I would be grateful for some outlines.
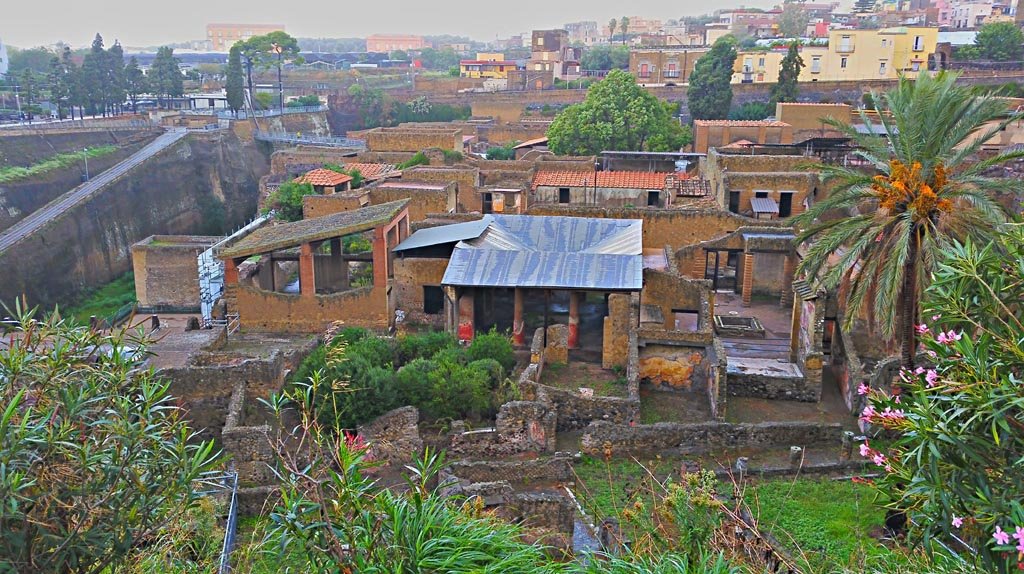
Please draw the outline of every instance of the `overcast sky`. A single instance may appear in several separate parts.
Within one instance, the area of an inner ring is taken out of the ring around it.
[[[304,0],[287,2],[264,0],[211,0],[197,2],[109,0],[53,0],[38,4],[30,1],[4,0],[0,14],[0,38],[4,43],[20,47],[47,46],[62,40],[76,47],[89,44],[96,32],[101,33],[109,46],[117,38],[124,46],[149,46],[166,43],[205,39],[205,25],[212,22],[284,24],[287,32],[297,37],[363,37],[375,33],[414,33],[426,35],[447,34],[468,36],[477,40],[486,41],[531,30],[560,27],[566,22],[589,20],[605,23],[611,18],[625,15],[667,19],[700,14],[731,6],[770,7],[782,0],[738,0],[734,3],[696,0],[521,0],[505,1],[483,0]]]

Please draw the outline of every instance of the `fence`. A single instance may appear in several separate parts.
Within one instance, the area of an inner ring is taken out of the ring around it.
[[[237,472],[232,471],[224,473],[214,472],[205,473],[196,480],[197,493],[203,495],[211,495],[226,490],[230,491],[228,499],[229,503],[225,526],[225,534],[219,561],[218,574],[227,574],[231,572],[231,555],[234,547],[237,528],[238,508],[237,498],[238,482]]]
[[[41,123],[23,123],[0,126],[0,133],[10,135],[23,135],[41,132],[59,132],[64,131],[87,132],[91,131],[98,132],[104,132],[112,130],[147,130],[158,129],[158,126],[145,119],[105,121],[99,120],[69,120]]]
[[[322,146],[352,148],[361,150],[366,148],[365,141],[351,138],[324,136],[317,136],[294,134],[283,132],[270,132],[258,131],[255,136],[256,139],[262,141],[295,144],[317,145]]]

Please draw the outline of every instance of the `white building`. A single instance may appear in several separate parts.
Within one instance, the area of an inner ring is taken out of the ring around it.
[[[7,49],[0,37],[0,75],[3,75],[7,73],[9,64]]]

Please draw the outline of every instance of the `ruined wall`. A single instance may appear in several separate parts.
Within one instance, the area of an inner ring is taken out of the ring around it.
[[[408,463],[420,454],[423,449],[423,442],[418,432],[419,412],[415,407],[406,406],[395,409],[384,414],[370,422],[358,427],[358,434],[364,438],[369,446],[369,452],[374,460],[385,464]]]
[[[455,198],[454,184],[449,184],[447,189],[441,190],[427,190],[397,187],[375,188],[368,188],[371,206],[405,199],[409,199],[408,208],[410,222],[426,220],[429,214],[446,212],[455,207],[450,200]],[[392,185],[400,185],[400,182],[392,182]]]
[[[450,473],[459,479],[471,482],[489,482],[506,481],[512,484],[554,482],[569,482],[575,477],[571,467],[572,457],[565,455],[558,455],[549,457],[515,460],[454,461],[449,467]]]
[[[152,308],[199,308],[198,255],[220,239],[216,236],[169,236],[159,235],[150,237],[132,246],[131,250],[137,301],[141,310]]]
[[[448,263],[448,259],[442,258],[412,258],[396,257],[393,262],[394,272],[393,292],[396,308],[405,312],[406,322],[415,322],[429,324],[439,324],[443,326],[444,317],[443,312],[431,315],[425,315],[423,286],[440,286],[445,271]]]
[[[676,321],[674,310],[696,312],[698,317],[697,330],[707,332],[712,329],[712,301],[711,282],[702,279],[696,280],[682,277],[672,272],[643,269],[643,287],[640,298],[641,305],[652,305],[660,308],[664,319],[663,328],[669,331],[676,331]]]
[[[9,301],[25,293],[30,305],[50,305],[74,300],[81,291],[108,283],[131,269],[130,246],[150,235],[200,234],[209,235],[219,234],[250,221],[256,210],[259,178],[267,173],[267,159],[256,145],[243,143],[231,130],[190,135],[117,180],[92,197],[53,220],[44,231],[34,234],[0,254],[0,268],[10,270],[0,285],[0,301]]]
[[[776,400],[787,400],[805,402],[816,402],[820,401],[822,389],[820,375],[816,378],[796,377],[782,373],[774,375],[764,370],[757,372],[748,372],[730,369],[728,373],[728,396],[760,398]]]
[[[602,368],[609,369],[616,367],[625,367],[628,360],[629,346],[629,333],[633,323],[633,317],[636,312],[632,307],[639,304],[639,299],[634,300],[633,295],[620,293],[609,294],[608,303],[608,314],[603,320],[603,339]]]
[[[360,197],[357,193],[347,193],[337,194],[329,195],[307,195],[302,198],[303,219],[309,219],[347,211],[352,211],[362,207]]]
[[[754,257],[754,268],[752,292],[758,294],[777,296],[781,294],[784,289],[789,289],[790,285],[786,285],[784,267],[787,254],[775,252],[755,252]]]
[[[398,128],[376,128],[366,133],[366,139],[367,149],[372,152],[415,152],[432,148],[436,148],[455,151],[461,151],[463,147],[462,140],[462,131],[458,129],[420,129]]]
[[[595,421],[585,428],[581,442],[582,452],[600,456],[608,448],[616,455],[669,452],[700,453],[729,448],[806,445],[829,443],[839,444],[843,429],[840,424],[798,423],[771,423],[735,424],[716,422],[688,424],[680,423],[659,423],[648,425],[625,425],[602,421]]]
[[[641,380],[650,383],[651,388],[658,390],[699,393],[702,399],[707,392],[708,380],[708,370],[706,364],[709,355],[704,347],[695,347],[658,344],[642,346],[639,350],[639,364]]]
[[[332,132],[329,124],[327,112],[294,113],[264,118],[256,118],[256,122],[261,130],[269,132],[279,132],[296,133],[304,135],[331,136]]]
[[[236,302],[242,328],[247,330],[298,333],[318,333],[333,321],[343,321],[346,325],[378,329],[388,327],[390,319],[387,294],[385,288],[365,287],[328,295],[306,296],[265,291],[240,284],[236,292]]]
[[[585,397],[576,392],[531,382],[522,386],[524,397],[550,405],[557,414],[557,430],[560,432],[583,428],[592,421],[603,420],[625,424],[639,420],[639,399],[597,396]]]
[[[461,213],[479,211],[481,206],[477,188],[480,181],[480,172],[478,168],[472,167],[436,167],[419,166],[403,171],[402,181],[442,184],[455,183],[456,187],[456,193],[457,211]]]

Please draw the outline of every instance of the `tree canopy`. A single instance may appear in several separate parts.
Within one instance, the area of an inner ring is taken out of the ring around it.
[[[582,68],[586,70],[599,70],[628,69],[629,65],[629,50],[627,46],[613,45],[598,45],[586,49],[583,54],[581,61]]]
[[[802,37],[806,35],[807,26],[810,20],[809,15],[801,3],[795,0],[786,0],[783,5],[783,9],[778,19],[779,33],[780,36],[791,38]]]
[[[727,118],[732,104],[732,90],[731,83],[734,65],[737,55],[735,38],[729,34],[716,41],[710,50],[698,59],[691,74],[688,95],[688,105],[691,116],[695,119],[710,120]]]
[[[772,87],[771,94],[771,100],[773,103],[784,102],[795,102],[798,94],[798,80],[801,70],[805,65],[799,53],[799,42],[794,41],[789,47],[787,54],[781,62],[779,74],[777,83]]]
[[[237,45],[230,48],[226,72],[226,78],[225,87],[227,102],[230,109],[236,113],[245,106],[245,78],[241,58],[241,47]]]
[[[164,46],[159,48],[150,69],[149,84],[152,91],[158,96],[179,97],[183,94],[183,77],[180,70],[180,62],[173,54],[173,48]]]
[[[998,22],[983,25],[979,30],[975,39],[975,46],[977,50],[977,55],[982,59],[996,61],[1019,61],[1024,59],[1024,34],[1015,22]]]
[[[606,150],[641,151],[675,151],[690,141],[690,135],[671,114],[671,104],[661,101],[637,85],[633,77],[622,70],[612,70],[607,77],[590,88],[584,102],[567,107],[554,120],[547,133],[550,148],[557,154],[578,155],[596,154]]]

